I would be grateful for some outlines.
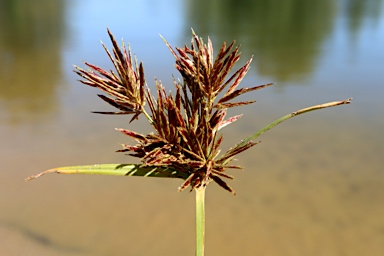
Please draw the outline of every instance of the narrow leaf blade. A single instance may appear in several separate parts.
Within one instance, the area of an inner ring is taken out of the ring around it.
[[[31,176],[25,179],[28,181],[39,177],[43,175],[48,173],[71,174],[96,174],[101,175],[124,176],[136,176],[151,177],[174,178],[179,178],[184,179],[188,178],[188,174],[169,168],[161,167],[143,166],[140,164],[97,164],[93,165],[72,166],[64,167],[60,167],[47,170]]]
[[[245,145],[249,142],[255,139],[265,132],[267,131],[286,120],[299,115],[309,112],[326,108],[331,107],[348,104],[352,103],[351,102],[352,98],[350,98],[345,100],[326,103],[302,109],[299,110],[286,115],[276,120],[258,131],[254,134],[246,138],[241,142],[234,147],[234,149],[237,149],[244,146]]]

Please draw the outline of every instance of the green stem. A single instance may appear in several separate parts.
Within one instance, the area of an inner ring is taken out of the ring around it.
[[[204,256],[204,251],[205,229],[205,187],[195,188],[196,194],[196,256]]]

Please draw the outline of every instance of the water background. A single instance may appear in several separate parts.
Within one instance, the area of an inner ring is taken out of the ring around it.
[[[359,255],[380,256],[384,254],[384,102],[384,5],[382,0],[266,1],[187,1],[166,0],[122,1],[4,0],[0,4],[0,255],[194,255],[194,193],[176,191],[182,181],[133,177],[129,178],[115,177],[49,175],[28,183],[23,179],[37,172],[58,166],[100,163],[131,163],[137,160],[114,152],[130,140],[113,129],[117,127],[149,132],[144,118],[129,125],[129,117],[94,115],[89,111],[111,109],[95,95],[99,92],[78,83],[72,67],[86,61],[108,69],[112,67],[100,44],[100,40],[110,46],[106,31],[107,26],[118,39],[124,39],[144,65],[148,85],[153,86],[155,77],[161,80],[168,90],[172,90],[172,75],[178,76],[173,58],[159,36],[163,35],[174,47],[190,43],[191,28],[205,39],[210,36],[217,51],[223,41],[237,41],[241,46],[243,65],[253,54],[254,58],[250,72],[241,84],[245,87],[274,81],[276,85],[244,97],[258,100],[254,105],[234,110],[234,114],[244,113],[244,117],[222,131],[226,133],[224,148],[228,148],[246,136],[287,113],[316,104],[353,97],[353,104],[311,113],[287,121],[261,137],[262,143],[237,158],[245,170],[230,172],[237,178],[229,184],[238,192],[235,197],[213,184],[209,186],[206,200],[207,206],[206,255],[326,256]]]

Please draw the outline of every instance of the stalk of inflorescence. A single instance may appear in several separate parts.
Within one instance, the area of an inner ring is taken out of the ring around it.
[[[207,187],[200,187],[195,189],[196,197],[196,256],[204,256],[205,234],[205,188]]]

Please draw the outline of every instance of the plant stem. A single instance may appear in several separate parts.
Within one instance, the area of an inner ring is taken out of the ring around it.
[[[196,256],[204,256],[205,224],[205,187],[200,187],[195,189],[196,193]]]

